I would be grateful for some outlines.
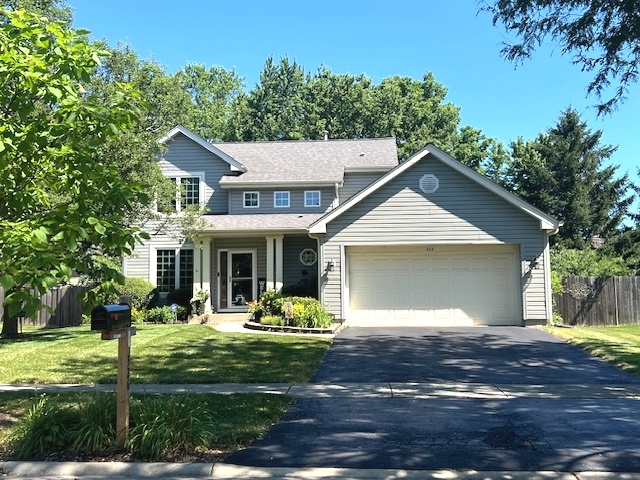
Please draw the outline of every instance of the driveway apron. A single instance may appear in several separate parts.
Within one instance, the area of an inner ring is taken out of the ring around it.
[[[283,420],[253,445],[230,456],[226,461],[234,464],[269,467],[333,467],[358,468],[514,470],[519,471],[613,471],[640,472],[640,377],[626,373],[540,330],[515,327],[489,327],[481,328],[347,328],[339,334],[311,383],[320,388],[335,384],[343,386],[345,394],[301,399],[288,411]],[[358,394],[357,384],[384,386],[389,395]]]

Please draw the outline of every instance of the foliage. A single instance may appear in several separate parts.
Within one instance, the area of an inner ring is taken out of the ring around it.
[[[46,396],[41,396],[29,410],[26,416],[13,433],[10,440],[16,459],[21,460],[41,457],[46,453],[58,451],[67,444],[69,427],[73,422],[73,416],[68,406],[63,404],[55,398],[51,399]]]
[[[563,277],[559,274],[557,270],[551,270],[551,286],[552,294],[560,294],[564,293]]]
[[[168,292],[166,300],[169,305],[175,303],[190,310],[192,295],[192,287],[186,287],[174,290]]]
[[[625,263],[623,259],[619,257],[610,257],[602,254],[600,250],[590,248],[582,250],[561,248],[555,248],[551,250],[551,265],[554,273],[560,277],[573,276],[593,276],[597,277],[620,276],[628,275],[632,273]]]
[[[629,207],[633,201],[633,195],[629,194],[632,185],[626,174],[616,179],[616,166],[603,167],[603,163],[614,153],[615,147],[600,145],[601,131],[591,132],[575,110],[568,108],[561,116],[556,125],[533,141],[518,140],[511,145],[513,161],[507,180],[507,185],[522,198],[538,208],[564,222],[557,235],[551,237],[552,242],[570,248],[584,248],[591,236],[598,235],[607,238],[615,234],[627,215]]]
[[[140,310],[147,308],[153,296],[155,287],[145,278],[131,277],[126,277],[124,284],[116,287],[117,293],[111,297],[109,303],[118,303],[119,297],[122,296],[130,296],[132,299],[131,307]]]
[[[97,254],[117,258],[130,253],[137,240],[143,236],[137,227],[127,226],[123,221],[137,204],[145,204],[144,185],[138,182],[123,183],[108,163],[95,160],[95,152],[100,144],[127,131],[137,114],[135,90],[119,84],[100,102],[87,92],[87,83],[101,56],[106,53],[86,40],[86,31],[74,31],[60,23],[20,10],[15,12],[3,12],[9,22],[0,24],[0,108],[3,112],[0,128],[0,244],[0,283],[5,289],[3,336],[17,336],[16,314],[22,307],[30,317],[40,309],[40,295],[54,286],[68,281],[74,271],[83,274],[97,267],[90,259]],[[102,283],[88,292],[86,306],[91,309],[97,295],[114,290],[112,285],[124,281],[121,272],[100,264],[97,273]],[[36,290],[34,294],[23,288],[26,284]]]
[[[333,321],[333,316],[326,311],[317,299],[309,297],[285,296],[281,293],[273,289],[268,289],[259,300],[250,304],[249,313],[254,315],[261,323],[271,325],[281,325],[284,321],[285,311],[285,303],[291,303],[293,308],[293,326],[307,328],[325,328],[330,326]]]
[[[130,407],[131,428],[126,449],[133,458],[163,461],[180,461],[206,452],[214,454],[227,453],[251,443],[280,418],[292,401],[290,397],[277,395],[243,394],[222,395],[208,394],[182,394],[176,395],[132,396]],[[0,448],[19,459],[30,460],[49,458],[52,454],[73,457],[89,455],[99,457],[113,452],[115,438],[116,396],[112,393],[69,393],[39,396],[34,400],[33,395],[19,394],[5,394],[0,402],[0,411],[10,411],[17,421],[5,442],[6,425],[0,426]]]
[[[166,306],[156,307],[150,309],[146,311],[146,321],[152,323],[167,324],[171,324],[176,322],[176,313],[171,311],[170,307]]]
[[[267,315],[260,318],[260,323],[265,325],[276,326],[283,326],[285,325],[285,321],[284,317],[277,315]]]
[[[584,71],[594,72],[594,79],[588,84],[587,93],[596,95],[600,102],[597,106],[599,114],[610,114],[625,97],[629,86],[638,81],[638,65],[640,61],[640,13],[636,0],[605,1],[599,0],[497,0],[485,8],[492,13],[494,25],[503,24],[508,31],[515,32],[521,40],[517,43],[503,45],[502,53],[509,61],[520,62],[531,57],[535,50],[548,38],[556,45],[560,45],[562,53],[572,55],[574,64],[579,65]],[[611,98],[603,99],[612,83],[618,83]]]
[[[640,229],[636,228],[627,228],[609,239],[602,248],[602,252],[608,256],[615,257],[619,257],[623,258],[625,263],[630,270],[632,274],[636,275],[640,274]]]
[[[210,432],[215,429],[215,422],[214,418],[198,397],[185,394],[165,397],[149,396],[142,399],[136,399],[131,405],[132,424],[128,441],[128,448],[133,454],[136,459],[151,461],[174,457],[209,445]]]

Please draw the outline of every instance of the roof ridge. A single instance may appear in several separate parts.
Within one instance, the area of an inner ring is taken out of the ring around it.
[[[305,139],[299,140],[262,140],[258,141],[250,140],[246,141],[224,142],[209,142],[215,145],[244,145],[267,144],[304,143],[322,143],[320,144],[329,143],[347,142],[366,141],[371,141],[392,140],[395,142],[395,137],[375,137],[373,138],[359,138],[347,139],[309,140]]]

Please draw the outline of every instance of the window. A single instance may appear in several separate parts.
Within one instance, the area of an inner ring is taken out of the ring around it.
[[[194,251],[191,249],[172,249],[158,249],[156,252],[156,284],[160,293],[168,293],[177,289],[186,288],[192,288],[194,279]]]
[[[320,191],[305,191],[304,193],[305,203],[305,207],[321,207],[321,196]]]
[[[288,191],[275,191],[274,194],[274,207],[279,208],[290,207],[290,195]]]
[[[200,205],[201,197],[200,191],[201,187],[201,177],[195,176],[193,177],[170,177],[169,180],[175,183],[175,192],[163,201],[159,201],[158,210],[167,213],[183,210],[187,207],[193,205]]]
[[[316,252],[312,249],[304,249],[300,254],[300,261],[303,265],[307,266],[311,266],[315,264],[317,261],[317,256]]]
[[[244,208],[258,208],[259,206],[259,192],[244,192],[244,202],[243,204]]]

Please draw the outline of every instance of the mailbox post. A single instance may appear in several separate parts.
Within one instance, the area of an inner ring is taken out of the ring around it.
[[[118,339],[117,396],[116,429],[116,448],[124,448],[128,436],[129,426],[130,369],[130,359],[131,337],[136,334],[136,328],[131,326],[131,306],[125,303],[114,305],[99,306],[93,309],[91,315],[91,330],[101,331],[101,340],[111,340]]]

